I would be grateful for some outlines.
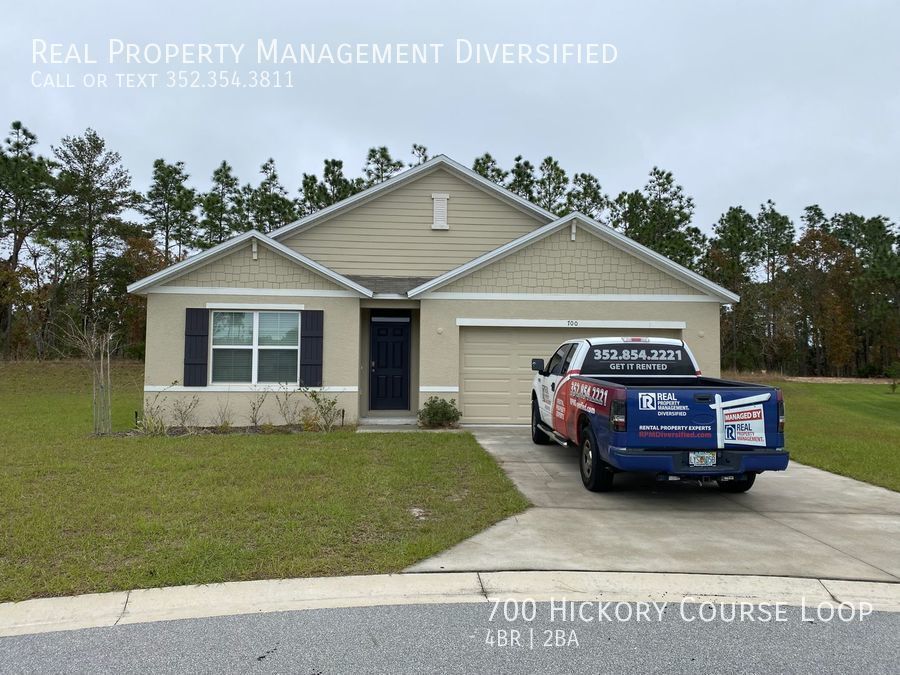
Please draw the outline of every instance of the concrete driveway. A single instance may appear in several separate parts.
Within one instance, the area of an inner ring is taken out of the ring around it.
[[[491,453],[534,506],[522,514],[503,521],[443,553],[414,565],[407,571],[573,570],[602,571],[636,571],[773,575],[900,582],[900,494],[792,462],[787,471],[761,474],[750,492],[739,495],[723,495],[717,488],[672,482],[660,484],[644,476],[618,475],[615,492],[600,494],[584,490],[578,472],[578,451],[557,446],[537,446],[531,443],[528,429],[472,428],[478,442]]]

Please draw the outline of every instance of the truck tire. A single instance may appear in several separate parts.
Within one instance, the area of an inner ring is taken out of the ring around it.
[[[540,445],[546,445],[550,443],[550,439],[546,433],[539,428],[538,423],[541,419],[538,404],[536,400],[532,398],[531,425],[531,432],[533,443]]]
[[[755,473],[748,473],[744,479],[738,479],[727,481],[718,481],[719,489],[723,492],[733,494],[746,492],[752,487],[755,481],[756,475]]]
[[[613,489],[614,474],[612,468],[600,459],[596,439],[590,427],[586,427],[582,433],[580,460],[580,471],[583,484],[589,490],[595,492],[607,492]]]

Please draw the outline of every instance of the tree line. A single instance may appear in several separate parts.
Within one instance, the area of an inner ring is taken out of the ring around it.
[[[208,248],[250,228],[268,232],[364,190],[428,159],[428,148],[414,143],[409,161],[398,159],[384,146],[369,148],[359,175],[349,175],[341,159],[324,159],[321,174],[303,173],[294,192],[285,187],[272,158],[262,163],[256,182],[242,182],[226,160],[213,169],[206,192],[193,187],[185,162],[156,159],[149,188],[138,191],[121,157],[92,128],[77,136],[66,136],[46,154],[39,153],[37,136],[16,120],[0,148],[0,356],[6,358],[55,357],[63,350],[58,329],[62,320],[112,327],[119,335],[122,355],[142,356],[145,322],[143,298],[127,295],[125,286],[199,250]],[[472,168],[485,178],[559,216],[578,210],[741,295],[741,302],[722,309],[723,368],[819,375],[880,375],[900,357],[900,233],[890,218],[845,212],[828,215],[816,204],[805,208],[797,223],[768,199],[752,212],[741,205],[728,207],[706,236],[694,222],[694,202],[670,172],[654,166],[642,187],[610,196],[593,173],[569,173],[551,156],[536,164],[518,155],[506,169],[489,152],[475,158]]]

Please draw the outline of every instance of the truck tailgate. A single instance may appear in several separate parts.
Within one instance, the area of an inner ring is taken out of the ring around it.
[[[632,448],[659,449],[669,448],[706,450],[728,448],[742,449],[783,447],[783,434],[778,431],[778,412],[777,389],[763,386],[751,386],[735,388],[677,387],[628,387],[626,395],[627,415],[627,446]]]

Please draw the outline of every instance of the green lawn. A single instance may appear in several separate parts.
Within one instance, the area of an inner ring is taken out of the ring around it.
[[[494,461],[466,433],[388,434],[207,435],[172,438],[92,438],[88,372],[71,363],[0,364],[0,601],[131,588],[267,578],[392,572],[442,550],[528,505]],[[132,427],[133,411],[140,406],[141,364],[120,364],[115,367],[114,428],[122,430]],[[425,519],[417,519],[409,512],[413,506],[425,510]]]
[[[783,389],[786,409],[786,444],[792,459],[836,473],[900,491],[900,392],[891,395],[886,384],[813,383],[780,381],[771,383]]]

